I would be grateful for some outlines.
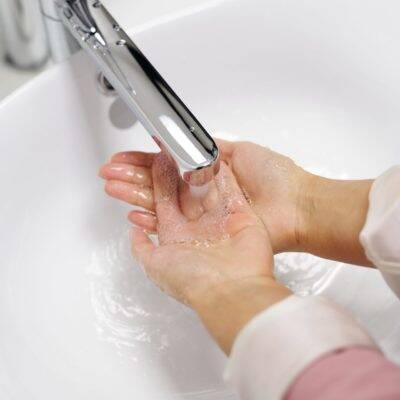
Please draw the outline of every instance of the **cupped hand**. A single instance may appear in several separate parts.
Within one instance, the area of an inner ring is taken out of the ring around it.
[[[306,214],[304,209],[306,194],[306,189],[310,175],[294,163],[291,159],[262,146],[249,142],[231,142],[219,140],[218,142],[222,158],[230,167],[254,211],[263,221],[269,232],[273,248],[275,253],[287,251],[301,250],[301,244],[304,234],[306,222]]]
[[[209,190],[208,199],[201,215],[194,219],[189,219],[183,212],[181,203],[179,177],[175,167],[164,154],[156,155],[152,164],[154,195],[153,200],[158,222],[159,245],[154,244],[145,231],[141,228],[134,228],[132,240],[133,252],[149,277],[163,290],[177,299],[189,305],[195,300],[218,287],[250,278],[264,277],[273,278],[273,254],[269,242],[268,232],[248,204],[228,167],[223,162],[220,172]],[[138,214],[134,210],[133,219]]]
[[[107,192],[117,198],[147,208],[151,212],[131,211],[129,219],[137,225],[132,231],[132,250],[148,276],[165,292],[193,308],[224,351],[228,354],[239,332],[254,316],[290,295],[290,291],[276,282],[273,276],[273,253],[267,229],[248,203],[228,166],[222,161],[220,172],[210,186],[207,195],[200,199],[194,198],[180,179],[174,166],[164,154],[152,155],[140,153],[123,153],[114,157],[114,163],[104,168],[100,174],[114,178],[106,183]],[[155,244],[147,234],[157,230],[160,245]]]
[[[302,237],[305,227],[305,188],[310,175],[300,168],[290,159],[261,146],[247,142],[232,142],[217,140],[221,157],[234,174],[243,194],[253,210],[267,228],[274,253],[285,251],[300,250]],[[106,189],[107,193],[130,204],[146,208],[151,213],[136,212],[131,215],[131,221],[152,232],[156,230],[157,221],[155,216],[151,214],[155,209],[151,168],[154,160],[154,154],[134,152],[117,153],[110,162],[101,169],[100,175],[107,180]],[[186,186],[181,184],[180,196],[186,199],[183,203],[185,215],[194,218],[202,212],[204,208],[203,202],[191,199]]]
[[[372,266],[358,238],[365,223],[369,205],[368,197],[373,180],[338,180],[328,179],[308,173],[298,166],[290,159],[261,146],[246,142],[230,142],[218,140],[221,158],[229,166],[252,209],[267,228],[274,253],[286,251],[299,251],[311,253],[321,257],[359,265]],[[106,189],[110,195],[134,205],[140,206],[150,211],[132,213],[131,221],[150,231],[156,231],[157,221],[154,213],[154,198],[151,171],[154,155],[134,152],[116,154],[108,165],[103,167],[100,174],[107,180]],[[202,213],[205,205],[204,201],[194,200],[189,195],[187,187],[181,183],[180,195],[182,198],[183,212],[191,219]]]

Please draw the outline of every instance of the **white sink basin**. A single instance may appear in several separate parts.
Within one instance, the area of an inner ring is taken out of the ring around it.
[[[96,176],[98,168],[113,152],[128,149],[154,150],[151,140],[138,124],[128,129],[118,129],[115,125],[129,127],[130,123],[121,104],[99,93],[92,64],[83,53],[43,74],[0,106],[0,130],[2,199],[0,203],[0,399],[114,399],[118,400],[233,399],[220,378],[226,360],[191,311],[161,294],[146,279],[130,256],[125,217],[128,208],[109,199],[103,193],[102,183]],[[212,3],[202,11],[183,13],[180,18],[164,19],[136,33],[138,43],[213,135],[229,139],[252,140],[289,155],[309,169],[331,177],[355,178],[374,177],[399,161],[400,139],[400,26],[398,22],[400,4],[394,0],[337,0],[333,2],[302,0],[241,0]],[[283,255],[277,259],[277,275],[302,294],[323,293],[344,305],[358,316],[392,359],[400,362],[399,323],[400,305],[375,271],[318,260],[309,256]]]

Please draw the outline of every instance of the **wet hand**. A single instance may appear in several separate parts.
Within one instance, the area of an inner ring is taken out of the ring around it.
[[[202,298],[204,294],[219,286],[249,278],[263,277],[273,279],[273,256],[269,241],[268,233],[262,223],[248,204],[228,167],[223,163],[221,170],[209,190],[208,199],[204,202],[203,213],[197,219],[189,218],[184,214],[181,204],[185,202],[180,195],[180,179],[175,167],[163,154],[155,157],[152,167],[152,178],[154,190],[153,202],[158,224],[159,246],[155,245],[143,230],[143,224],[133,230],[132,239],[133,252],[149,277],[162,289],[177,299],[190,305],[195,299]],[[138,217],[135,211],[133,220]]]
[[[113,179],[106,184],[107,192],[118,198],[137,204],[138,200],[155,213],[132,212],[129,219],[139,226],[132,230],[132,250],[145,272],[162,290],[194,309],[224,351],[229,353],[237,334],[249,320],[262,311],[290,295],[288,290],[276,282],[273,276],[273,253],[268,233],[264,225],[247,202],[230,169],[223,161],[220,172],[210,187],[207,196],[200,201],[193,198],[182,183],[176,169],[164,155],[153,156],[128,153],[129,160],[135,162],[134,166],[121,167],[114,163]],[[152,231],[157,230],[159,237],[159,245],[154,244],[145,231],[146,227]],[[152,175],[141,169],[151,167]],[[139,197],[135,192],[147,194]]]
[[[242,191],[253,210],[260,218],[268,230],[274,253],[291,250],[301,250],[302,240],[305,235],[307,214],[306,197],[306,187],[311,175],[299,167],[290,159],[261,146],[246,142],[230,142],[218,140],[222,160],[227,164],[232,171]],[[118,153],[112,158],[111,162],[103,167],[100,174],[103,178],[107,179],[106,190],[111,196],[154,212],[153,186],[151,169],[154,158],[154,154],[135,152]],[[155,216],[150,213],[135,212],[130,215],[130,220],[151,232],[156,231],[157,222]],[[203,205],[190,200],[183,202],[185,215],[196,217],[202,211]],[[189,199],[188,188],[182,187],[181,196]]]

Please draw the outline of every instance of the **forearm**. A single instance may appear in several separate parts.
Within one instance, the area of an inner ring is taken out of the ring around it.
[[[245,325],[258,314],[291,295],[289,290],[276,282],[272,278],[264,277],[257,277],[233,282],[211,289],[206,293],[196,296],[191,300],[190,305],[199,315],[205,326],[225,353],[229,355],[235,340],[238,334]]]
[[[310,175],[304,197],[300,205],[304,218],[305,223],[300,242],[300,250],[314,254],[321,257],[359,265],[371,266],[371,262],[367,259],[359,238],[362,229],[365,223],[369,205],[368,197],[373,180],[343,181],[323,178],[314,175]]]

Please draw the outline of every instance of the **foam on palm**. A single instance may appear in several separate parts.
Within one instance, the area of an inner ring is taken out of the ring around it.
[[[228,170],[226,166],[222,165],[220,172],[215,178],[214,182],[210,183],[203,201],[207,203],[208,210],[202,214],[198,220],[190,221],[182,214],[181,199],[179,194],[180,180],[177,170],[165,155],[159,155],[155,161],[154,170],[154,179],[157,202],[157,213],[162,216],[163,223],[158,226],[159,239],[161,244],[191,244],[197,246],[209,247],[218,242],[229,238],[226,229],[226,223],[231,213],[246,202],[242,193],[233,187],[227,176]],[[198,201],[197,197],[190,199],[185,198],[185,201]]]

